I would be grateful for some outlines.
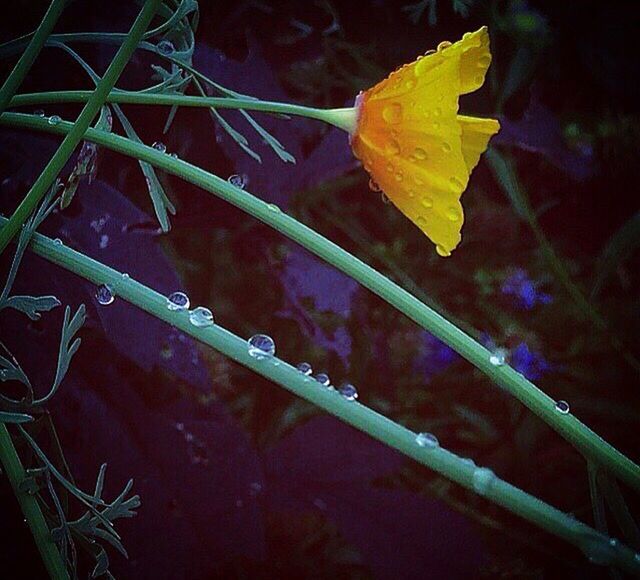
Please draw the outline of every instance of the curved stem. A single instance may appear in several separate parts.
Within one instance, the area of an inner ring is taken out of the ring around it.
[[[225,109],[238,109],[300,116],[323,121],[331,124],[350,133],[354,131],[356,119],[356,108],[321,109],[286,103],[259,100],[255,99],[194,96],[178,94],[163,94],[145,93],[114,90],[107,95],[106,102],[122,104],[155,105],[195,107],[211,107]],[[10,103],[11,107],[59,103],[87,102],[93,91],[75,91],[44,92],[15,95]]]
[[[15,93],[40,52],[62,12],[66,4],[66,0],[53,0],[36,31],[32,36],[30,42],[6,80],[0,89],[0,113],[4,111],[11,98]]]
[[[282,212],[274,205],[265,203],[244,190],[235,187],[225,180],[189,163],[120,136],[89,128],[84,138],[100,145],[154,165],[218,196],[267,224],[342,271],[376,294],[448,345],[483,372],[499,386],[514,396],[572,444],[586,457],[602,466],[631,487],[640,491],[640,467],[591,430],[572,414],[563,414],[556,409],[554,401],[509,365],[499,366],[492,364],[490,351],[407,291],[339,246]],[[37,116],[5,112],[0,118],[0,125],[46,131],[64,135],[74,126],[67,121],[52,125]]]
[[[57,580],[68,580],[69,576],[62,558],[53,540],[36,496],[29,494],[21,488],[22,482],[26,479],[27,475],[14,446],[7,428],[4,424],[0,423],[0,464],[3,466],[36,544],[46,569],[52,579]]]
[[[2,253],[8,244],[36,207],[51,186],[78,144],[82,139],[85,132],[103,104],[106,97],[112,89],[137,46],[140,39],[146,30],[158,7],[161,0],[147,0],[126,37],[104,75],[89,98],[73,126],[66,136],[58,149],[37,179],[10,219],[8,223],[0,233],[0,253]]]
[[[117,298],[123,299],[218,351],[239,363],[327,411],[340,419],[443,475],[555,535],[579,547],[587,555],[596,557],[629,572],[640,573],[640,564],[633,551],[617,542],[612,544],[609,538],[561,511],[501,479],[488,469],[475,466],[446,449],[421,447],[416,441],[416,434],[366,406],[354,401],[349,401],[336,392],[321,387],[311,378],[301,373],[285,361],[275,357],[259,360],[249,354],[246,341],[218,325],[203,328],[192,325],[187,311],[168,310],[166,297],[115,270],[72,249],[65,247],[42,235],[35,233],[30,244],[31,250],[38,255],[96,284],[108,284]],[[7,220],[0,217],[0,224],[5,224]]]

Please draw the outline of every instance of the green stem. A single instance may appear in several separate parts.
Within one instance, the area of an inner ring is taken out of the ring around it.
[[[6,425],[0,423],[0,462],[3,466],[33,537],[49,576],[54,580],[63,579],[68,580],[69,576],[62,558],[53,540],[41,509],[35,496],[28,493],[21,488],[21,484],[27,477],[26,473],[15,448]]]
[[[25,50],[0,89],[0,113],[2,113],[24,79],[44,45],[66,4],[66,0],[53,0]]]
[[[78,144],[82,139],[85,132],[103,104],[107,96],[115,84],[138,44],[154,15],[161,0],[146,0],[145,4],[135,21],[125,40],[120,47],[104,75],[89,98],[73,126],[66,136],[58,149],[39,176],[6,225],[0,233],[0,253],[2,253],[8,244],[36,207],[51,186]]]
[[[323,121],[331,124],[350,133],[355,129],[356,115],[356,108],[321,109],[286,103],[237,98],[209,97],[193,96],[178,94],[160,94],[133,92],[113,90],[106,97],[106,102],[122,104],[155,105],[194,107],[208,107],[247,110],[272,113],[295,115]],[[58,103],[86,102],[92,95],[92,91],[71,91],[45,92],[15,95],[9,106],[13,107]]]
[[[120,136],[89,128],[85,138],[102,146],[149,163],[208,191],[227,201],[277,230],[359,282],[455,350],[489,377],[498,385],[518,399],[533,412],[574,445],[585,456],[605,468],[632,488],[640,491],[640,467],[609,444],[571,414],[563,414],[556,409],[554,401],[509,365],[499,366],[492,364],[490,351],[411,294],[348,252],[290,216],[283,213],[276,206],[263,202],[246,191],[235,187],[225,180],[189,163]],[[38,116],[5,112],[0,118],[0,125],[66,134],[73,126],[69,121],[52,126]]]
[[[373,410],[355,401],[348,401],[338,393],[321,387],[311,378],[301,373],[285,361],[275,357],[259,360],[249,355],[246,341],[218,325],[204,328],[191,325],[188,311],[177,312],[168,309],[166,297],[117,271],[91,258],[39,234],[35,234],[30,244],[31,250],[38,255],[96,284],[107,284],[118,298],[126,301],[176,328],[297,395],[322,408],[340,419],[443,475],[551,533],[579,547],[586,555],[599,558],[605,563],[615,565],[629,572],[640,573],[640,564],[633,551],[617,542],[612,545],[609,538],[561,511],[499,478],[488,469],[475,466],[442,447],[430,448],[420,446],[416,441],[416,434]],[[0,218],[0,226],[8,221],[4,218]]]

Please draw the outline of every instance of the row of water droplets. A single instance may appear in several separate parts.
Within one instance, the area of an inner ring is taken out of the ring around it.
[[[490,364],[496,367],[502,367],[507,363],[509,352],[506,348],[497,348],[489,355],[489,360]],[[568,415],[570,412],[570,406],[568,402],[564,400],[559,400],[554,403],[555,411],[562,415]]]
[[[47,118],[47,122],[51,125],[55,125],[59,124],[62,120],[60,116],[58,115],[52,115]],[[43,109],[39,109],[35,111],[34,110],[34,115],[38,117],[44,118],[45,117],[45,113]]]

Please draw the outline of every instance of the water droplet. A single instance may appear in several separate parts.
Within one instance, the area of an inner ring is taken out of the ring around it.
[[[437,254],[443,257],[448,257],[451,255],[451,251],[447,250],[443,245],[439,244],[437,245],[436,246],[436,250]]]
[[[178,159],[179,157],[177,153],[174,152],[170,154],[170,157],[174,159]]]
[[[107,248],[109,241],[109,236],[105,234],[102,234],[100,238],[99,245],[99,249],[103,249]]]
[[[437,107],[433,110],[433,116],[436,117],[440,117],[442,113],[442,112],[441,108]]]
[[[380,186],[372,179],[369,179],[369,189],[372,191],[376,192],[380,192],[381,190]]]
[[[405,83],[405,88],[409,90],[412,90],[414,87],[415,89],[416,84],[415,80],[411,79],[408,79]]]
[[[388,123],[393,124],[399,124],[402,120],[402,106],[398,103],[393,103],[384,107],[382,114],[384,120]]]
[[[420,176],[414,175],[414,182],[419,186],[424,185],[425,182]]]
[[[502,366],[505,364],[508,353],[507,349],[502,348],[498,348],[489,356],[489,362],[494,366]]]
[[[307,362],[302,362],[297,365],[297,369],[298,371],[306,376],[308,376],[312,374],[312,366]]]
[[[480,467],[475,469],[472,478],[473,489],[481,495],[486,495],[494,481],[496,480],[496,476],[492,469]]]
[[[454,222],[459,220],[460,216],[457,208],[450,207],[447,211],[447,217],[450,221]]]
[[[314,379],[318,382],[323,386],[328,387],[330,386],[330,378],[328,374],[326,373],[319,373],[314,376]]]
[[[53,241],[54,244],[60,246],[64,245],[63,244],[63,241],[59,238],[55,238]]]
[[[432,125],[433,129],[437,131],[440,127],[440,123],[438,122],[433,122]]]
[[[241,189],[242,189],[246,186],[246,182],[244,176],[242,175],[237,174],[233,174],[228,177],[227,181],[232,185]]]
[[[338,391],[343,397],[349,401],[353,401],[357,399],[359,395],[355,386],[349,383],[344,383],[339,387]]]
[[[172,54],[175,52],[175,48],[172,42],[168,40],[164,39],[159,42],[156,46],[159,53],[167,56]]]
[[[385,150],[388,155],[396,155],[400,154],[401,151],[400,146],[396,140],[392,139],[388,141],[387,141],[385,145]]]
[[[387,172],[392,173],[394,171],[394,167],[392,163],[387,163],[386,168]]]
[[[490,65],[491,61],[491,57],[489,55],[486,55],[482,56],[478,59],[477,64],[480,67],[487,67]]]
[[[420,227],[424,227],[427,225],[427,221],[424,216],[418,216],[416,220],[416,222]]]
[[[45,115],[45,113],[43,109],[36,109],[33,114],[36,116],[40,117],[44,117]]]
[[[115,297],[110,287],[105,284],[100,284],[96,290],[95,297],[98,303],[102,305],[108,305],[114,303]]]
[[[568,402],[563,400],[560,400],[556,402],[555,407],[556,411],[557,411],[562,414],[569,414],[570,410],[570,406]]]
[[[419,147],[414,149],[414,155],[416,159],[421,160],[426,160],[427,158],[427,154],[425,150]]]
[[[166,151],[166,146],[164,143],[160,142],[154,142],[152,145],[153,148],[162,153],[165,153]]]
[[[121,274],[121,278],[124,279],[130,279],[130,275],[128,273],[124,272]]]
[[[429,449],[435,449],[439,447],[439,442],[435,435],[428,433],[420,433],[415,437],[415,441],[418,446]]]
[[[437,46],[437,51],[439,52],[451,46],[453,44],[449,41],[441,41]]]
[[[433,207],[433,201],[431,197],[427,196],[423,196],[421,200],[421,204],[424,208],[429,209]]]
[[[248,351],[249,355],[258,360],[261,360],[273,357],[276,351],[276,345],[272,338],[264,334],[257,334],[248,339]]]
[[[450,153],[452,150],[452,148],[450,144],[446,142],[445,141],[442,145],[442,150],[446,153]]]
[[[209,309],[205,307],[200,306],[192,310],[189,314],[189,320],[192,325],[199,328],[208,327],[214,325],[214,318],[212,313]]]
[[[167,309],[171,311],[180,311],[187,310],[190,306],[190,300],[188,296],[182,292],[178,291],[170,294],[167,298]]]
[[[53,115],[48,118],[48,123],[51,125],[56,125],[60,123],[61,121],[61,117],[57,115]]]
[[[474,77],[474,84],[478,85],[482,85],[484,80],[484,76],[483,74],[479,74]]]
[[[455,193],[459,193],[463,191],[464,189],[464,185],[459,179],[455,177],[451,177],[450,180],[451,188]]]
[[[280,207],[275,204],[267,204],[267,208],[272,212],[276,213],[280,213],[281,211]]]
[[[403,180],[403,172],[401,171],[399,171],[394,174],[395,180],[399,182]]]
[[[416,194],[414,189],[410,188],[408,190],[408,194],[409,198],[414,198]]]
[[[381,200],[384,204],[388,204],[387,205],[391,203],[390,200],[387,195],[383,192],[381,192]]]

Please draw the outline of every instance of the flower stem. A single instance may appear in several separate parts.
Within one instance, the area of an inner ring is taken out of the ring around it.
[[[69,576],[62,558],[53,540],[36,496],[29,494],[21,488],[21,483],[26,479],[27,475],[17,453],[6,425],[0,423],[0,464],[3,466],[33,537],[45,567],[51,578],[55,580],[68,580]]]
[[[66,4],[66,0],[53,0],[25,50],[0,89],[0,113],[4,111],[12,97],[15,93],[33,64],[45,43],[62,12]]]
[[[578,449],[586,457],[604,468],[636,490],[640,491],[640,467],[596,434],[572,414],[565,414],[558,411],[553,400],[509,365],[497,366],[492,364],[490,351],[403,288],[337,245],[272,205],[263,202],[246,191],[233,186],[225,180],[189,163],[120,136],[91,128],[87,132],[85,138],[102,146],[149,163],[208,191],[227,201],[275,229],[342,271],[376,294],[448,345],[483,372],[499,386],[514,396]],[[61,122],[53,126],[37,116],[5,112],[0,118],[0,125],[46,131],[63,135],[72,129],[73,123]]]
[[[163,94],[145,93],[114,90],[107,95],[106,102],[122,104],[157,105],[195,107],[207,107],[250,110],[262,112],[295,115],[323,121],[331,124],[350,133],[355,129],[356,115],[356,108],[321,109],[286,103],[250,99],[217,97],[208,97],[177,94]],[[91,97],[92,91],[75,90],[74,91],[45,92],[16,95],[10,102],[11,107],[59,103],[86,102]]]
[[[620,543],[611,544],[609,538],[561,511],[501,479],[488,470],[474,465],[446,449],[421,447],[416,441],[416,434],[366,406],[354,401],[349,401],[336,392],[324,388],[283,360],[275,357],[259,360],[249,354],[246,341],[219,325],[204,328],[191,325],[188,312],[168,310],[166,297],[117,271],[79,252],[56,243],[43,235],[35,234],[30,244],[31,250],[38,255],[96,284],[108,284],[118,299],[123,299],[218,351],[239,363],[334,415],[340,419],[452,480],[578,547],[590,556],[597,555],[610,564],[631,572],[640,572],[640,562],[636,560],[634,552]],[[8,221],[4,218],[0,218],[0,226]]]
[[[127,37],[118,50],[112,62],[92,93],[71,129],[67,134],[60,146],[11,217],[8,223],[0,233],[0,253],[2,253],[8,244],[36,207],[51,186],[78,144],[82,139],[85,132],[105,101],[106,97],[112,89],[137,46],[155,13],[161,0],[146,0]]]

